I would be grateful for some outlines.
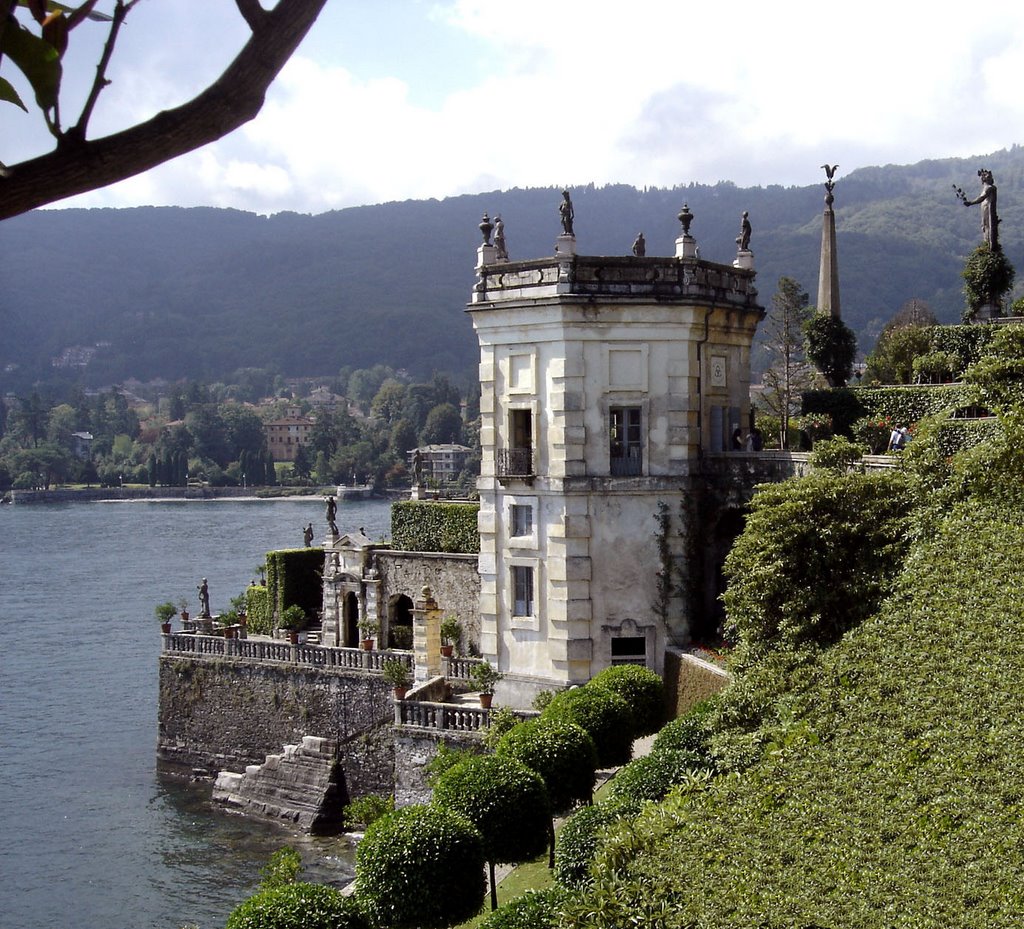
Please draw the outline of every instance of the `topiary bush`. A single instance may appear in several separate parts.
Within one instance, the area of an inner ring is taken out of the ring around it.
[[[661,677],[650,669],[637,665],[620,665],[606,668],[593,677],[586,687],[606,689],[624,698],[632,709],[637,735],[644,736],[658,731],[665,719],[665,688]]]
[[[479,912],[485,894],[483,844],[481,834],[465,816],[443,807],[414,805],[403,808],[383,817],[370,826],[357,848],[356,875],[356,895],[360,905],[372,923],[392,929],[439,929],[465,921]]]
[[[497,746],[497,755],[515,759],[540,775],[546,786],[553,813],[563,813],[579,802],[588,802],[592,796],[598,759],[596,747],[592,738],[582,727],[567,720],[542,717],[522,722],[503,736]]]
[[[490,868],[493,909],[497,906],[493,866],[499,863],[516,863],[528,860],[540,854],[547,845],[550,820],[550,806],[546,788],[539,774],[512,758],[492,755],[468,758],[451,768],[437,780],[433,790],[433,804],[456,812],[466,817],[479,831],[483,840],[483,852]]]
[[[826,313],[818,313],[804,324],[805,345],[807,356],[823,375],[832,388],[844,386],[850,377],[857,350],[857,341],[855,333],[839,318]]]
[[[280,617],[286,608],[292,605],[300,606],[306,615],[315,615],[322,609],[322,573],[324,557],[322,548],[303,548],[268,552],[266,557],[267,585],[269,605],[275,616]]]
[[[622,798],[580,808],[566,821],[559,832],[556,847],[554,874],[555,880],[563,887],[571,890],[583,887],[591,881],[590,866],[601,843],[603,830],[621,820],[634,817],[639,811],[641,805],[632,800]]]
[[[235,908],[225,924],[225,929],[367,929],[368,924],[355,899],[344,896],[338,889],[318,884],[298,882],[276,886],[260,891]]]
[[[632,755],[632,743],[637,734],[633,712],[625,699],[605,688],[592,688],[588,686],[558,693],[543,711],[541,718],[567,721],[581,726],[592,738],[596,746],[599,767],[610,767],[627,763]]]
[[[254,585],[247,588],[245,592],[245,598],[248,629],[250,633],[260,635],[272,635],[274,626],[267,586]]]
[[[539,890],[529,890],[492,913],[479,923],[478,929],[560,929],[563,904],[569,899],[569,892],[561,886],[555,885]]]
[[[971,321],[984,306],[991,305],[1001,309],[1003,297],[1012,287],[1015,276],[1014,268],[1000,248],[993,249],[987,244],[982,244],[976,248],[966,261],[962,274],[964,281],[964,294],[967,304],[963,317],[964,322]]]
[[[838,436],[816,443],[810,457],[810,463],[815,469],[829,470],[842,473],[847,471],[863,459],[864,450],[861,446],[842,436]]]

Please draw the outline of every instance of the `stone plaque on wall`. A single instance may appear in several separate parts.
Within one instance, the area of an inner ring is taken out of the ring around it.
[[[710,362],[710,385],[713,387],[727,387],[727,360],[724,356],[712,355]]]

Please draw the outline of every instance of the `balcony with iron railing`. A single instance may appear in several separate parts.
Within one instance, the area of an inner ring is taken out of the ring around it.
[[[643,472],[642,461],[642,455],[640,449],[631,449],[629,455],[610,456],[610,472],[612,476],[621,477],[628,477],[641,476]]]
[[[496,467],[496,472],[499,479],[523,479],[528,480],[534,478],[534,466],[532,449],[528,447],[501,449],[497,450]]]

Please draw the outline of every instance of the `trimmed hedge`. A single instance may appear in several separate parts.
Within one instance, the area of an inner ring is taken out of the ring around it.
[[[600,688],[593,688],[589,686],[561,692],[554,697],[542,713],[542,719],[562,720],[577,724],[589,733],[596,745],[599,767],[611,767],[627,763],[632,755],[632,744],[636,734],[634,715],[627,701],[611,691]]]
[[[248,587],[245,592],[248,629],[251,634],[271,635],[275,626],[267,587],[262,585]]]
[[[487,917],[479,924],[478,929],[558,929],[563,905],[568,897],[568,892],[562,887],[555,885],[541,890],[530,890],[501,907]]]
[[[438,929],[462,922],[477,914],[483,903],[485,891],[483,846],[481,835],[468,819],[451,810],[433,806],[412,805],[380,818],[370,826],[357,848],[356,895],[363,909],[375,924],[395,929]]]
[[[697,776],[714,773],[714,766],[707,757],[692,751],[673,749],[665,750],[635,759],[618,772],[612,782],[609,794],[610,798],[634,800],[638,802],[657,801],[663,799],[673,787],[687,782]]]
[[[589,801],[592,796],[597,764],[597,751],[592,738],[583,728],[570,721],[546,718],[537,718],[522,722],[503,735],[496,749],[498,755],[513,758],[539,774],[545,782],[553,811],[561,814],[576,803]]]
[[[234,909],[226,922],[225,929],[365,929],[367,923],[354,899],[345,896],[335,888],[314,883],[298,882],[272,887],[261,891],[246,900]]]
[[[657,732],[665,720],[665,688],[661,677],[650,669],[637,665],[620,665],[606,668],[593,677],[587,687],[605,689],[617,694],[625,699],[631,708],[634,715],[636,736],[644,736]]]
[[[591,880],[590,867],[601,844],[603,831],[621,820],[636,817],[641,805],[631,799],[610,799],[598,804],[580,808],[565,822],[557,837],[554,873],[555,880],[563,887],[572,890],[586,886]]]
[[[316,615],[322,608],[322,572],[324,557],[323,548],[302,548],[268,552],[266,559],[268,601],[274,617],[279,619],[288,606],[299,605],[310,616]]]
[[[479,539],[478,522],[479,504],[412,501],[393,503],[391,510],[391,526],[392,544],[397,550],[412,551],[479,554]]]

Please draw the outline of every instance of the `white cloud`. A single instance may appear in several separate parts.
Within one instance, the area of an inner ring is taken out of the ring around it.
[[[317,22],[319,59],[300,50],[278,78],[258,119],[212,147],[86,199],[122,205],[141,195],[163,203],[207,203],[267,211],[293,209],[313,212],[367,202],[433,197],[497,187],[623,182],[641,185],[732,180],[739,184],[817,183],[822,161],[840,162],[842,173],[858,166],[987,152],[1019,141],[1024,114],[1020,61],[1024,60],[1024,7],[997,0],[969,20],[951,3],[866,3],[825,7],[809,0],[772,4],[736,0],[727,7],[654,0],[605,8],[583,0],[521,0],[513,6],[480,0],[446,3],[363,6],[343,3]],[[121,87],[135,88],[123,107],[141,112],[165,105],[177,85],[171,57],[130,60]],[[329,35],[357,15],[364,18],[361,36],[379,36],[380,48],[360,48],[360,77],[341,55],[323,56]],[[409,36],[426,17],[452,46],[473,48],[474,69],[409,43]],[[413,72],[394,50],[415,47],[427,63]],[[191,26],[189,41],[212,43],[216,32]],[[365,17],[381,19],[376,30]]]

